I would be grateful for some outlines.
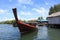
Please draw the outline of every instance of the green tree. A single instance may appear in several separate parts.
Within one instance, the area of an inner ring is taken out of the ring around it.
[[[58,5],[54,5],[54,6],[50,8],[49,15],[53,14],[52,13],[60,11],[60,4],[56,4]]]
[[[49,13],[49,15],[53,13],[54,11],[53,12],[53,7],[51,7]]]
[[[43,20],[43,17],[38,17],[38,20]]]

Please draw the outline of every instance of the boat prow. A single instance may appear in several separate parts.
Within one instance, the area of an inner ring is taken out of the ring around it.
[[[16,9],[15,7],[13,10],[14,18],[15,16],[16,23],[21,33],[26,33],[31,32],[36,30],[36,27],[28,24],[24,24],[23,22],[18,21]]]

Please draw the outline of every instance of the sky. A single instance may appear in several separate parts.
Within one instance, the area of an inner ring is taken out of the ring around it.
[[[48,15],[50,7],[56,5],[56,4],[60,4],[60,0],[0,0],[0,21],[13,20],[14,18],[13,11],[12,10],[13,8],[17,8],[17,11],[18,19],[25,20],[36,19],[41,16],[41,18],[42,16],[45,20]]]

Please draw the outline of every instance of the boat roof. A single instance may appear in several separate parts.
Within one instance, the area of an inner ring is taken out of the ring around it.
[[[49,21],[42,19],[44,20],[36,20],[39,22],[45,22],[43,21],[47,22]]]

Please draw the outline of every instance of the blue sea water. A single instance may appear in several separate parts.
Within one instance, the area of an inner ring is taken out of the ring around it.
[[[18,29],[18,28],[11,26],[13,25],[4,24],[0,24],[0,40],[18,40],[20,37],[20,33]]]
[[[37,26],[38,30],[37,32],[33,32],[22,36],[18,28],[19,27],[13,27],[12,25],[6,24],[0,24],[0,40],[60,40],[60,29],[52,28],[48,28],[45,26]]]

